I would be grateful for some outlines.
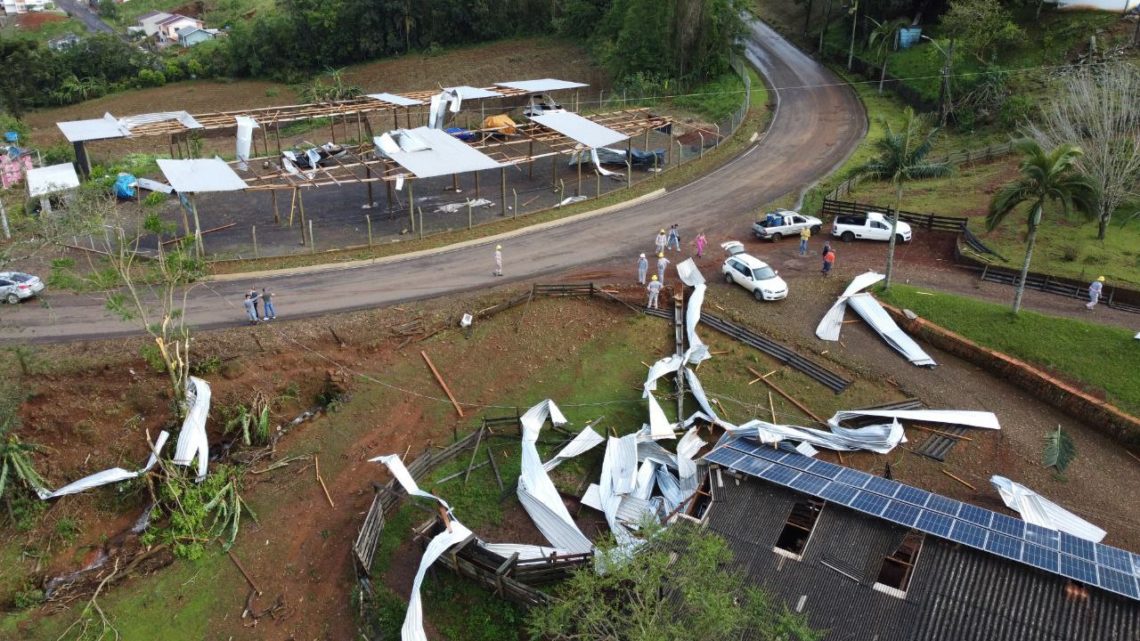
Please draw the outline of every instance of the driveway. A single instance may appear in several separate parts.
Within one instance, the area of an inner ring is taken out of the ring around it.
[[[55,4],[69,13],[71,17],[83,23],[88,31],[96,33],[102,32],[114,34],[116,31],[111,26],[104,22],[91,10],[86,2],[75,0],[55,0]]]
[[[762,23],[751,21],[745,54],[767,80],[778,102],[768,133],[728,163],[708,175],[654,198],[597,216],[579,217],[461,246],[344,269],[242,276],[195,286],[189,294],[186,312],[189,322],[200,330],[242,323],[241,295],[252,287],[274,289],[277,309],[282,318],[310,316],[471,291],[516,281],[529,281],[561,272],[628,259],[632,270],[638,252],[650,252],[658,229],[677,222],[687,242],[701,229],[713,237],[730,230],[745,236],[753,213],[764,203],[791,192],[797,192],[841,164],[865,135],[866,119],[863,107],[853,92],[835,76]],[[137,334],[137,326],[119,320],[104,310],[104,299],[96,295],[55,295],[46,305],[27,304],[1,310],[0,341],[56,341]],[[505,277],[492,277],[494,245],[503,245]]]

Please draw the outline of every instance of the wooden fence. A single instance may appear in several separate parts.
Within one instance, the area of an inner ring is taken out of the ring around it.
[[[912,212],[901,210],[898,213],[901,220],[928,230],[939,231],[959,232],[965,228],[968,219],[964,217],[944,216]],[[855,215],[864,215],[870,212],[877,212],[886,213],[892,210],[887,206],[834,200],[825,198],[820,214],[824,216]]]
[[[996,158],[1003,157],[1013,152],[1012,142],[994,144],[978,149],[953,152],[942,158],[934,160],[937,162],[945,162],[953,166],[960,166],[980,162],[985,162]],[[848,196],[854,192],[860,181],[859,176],[854,176],[840,183],[826,195],[824,199],[838,199]]]

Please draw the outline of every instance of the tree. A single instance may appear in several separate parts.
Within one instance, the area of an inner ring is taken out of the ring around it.
[[[814,641],[821,636],[807,627],[804,618],[770,602],[770,598],[731,569],[732,552],[722,538],[703,530],[677,523],[664,530],[651,528],[647,542],[633,556],[618,563],[609,563],[603,575],[587,565],[556,588],[555,598],[545,606],[533,608],[528,615],[528,631],[532,639],[608,641],[692,641],[738,639],[744,636],[763,640]],[[610,556],[617,552],[611,542],[600,544],[597,554]]]
[[[884,122],[886,133],[874,145],[879,152],[878,157],[854,169],[854,175],[880,180],[889,180],[895,189],[894,215],[891,219],[891,235],[889,240],[884,289],[889,289],[892,281],[894,256],[897,234],[898,213],[900,209],[904,184],[909,181],[949,176],[952,170],[947,162],[926,160],[939,129],[935,127],[923,132],[925,126],[924,119],[908,107],[902,129],[898,132],[888,123]]]
[[[941,18],[941,22],[948,35],[961,41],[966,49],[984,64],[990,62],[992,54],[1003,45],[1018,43],[1024,36],[1024,31],[1012,20],[1012,14],[997,0],[952,0],[949,9]]]
[[[1043,219],[1046,203],[1059,204],[1061,215],[1068,216],[1075,212],[1091,217],[1097,212],[1099,196],[1097,183],[1078,169],[1077,163],[1083,151],[1071,144],[1064,144],[1047,150],[1033,139],[1024,138],[1014,142],[1014,147],[1023,157],[1019,165],[1020,177],[1000,189],[992,199],[986,221],[987,229],[992,231],[1013,211],[1023,204],[1028,204],[1026,250],[1012,308],[1013,314],[1019,312],[1034,248],[1038,229]]]
[[[192,252],[193,238],[185,238],[172,243],[168,249],[161,236],[171,230],[154,211],[144,212],[140,221],[120,212],[112,198],[100,192],[88,191],[73,207],[85,212],[96,212],[107,224],[105,242],[106,259],[122,285],[107,294],[107,308],[125,320],[134,322],[154,340],[170,383],[176,410],[180,418],[186,413],[185,395],[190,365],[190,331],[184,313],[193,281],[202,274],[202,265]],[[144,254],[144,242],[153,239],[154,249],[149,261]]]
[[[1096,181],[1100,194],[1098,239],[1103,240],[1115,210],[1133,195],[1140,173],[1140,87],[1140,70],[1128,63],[1116,63],[1102,67],[1081,69],[1064,78],[1054,98],[1042,111],[1040,122],[1029,125],[1028,134],[1045,147],[1055,147],[1064,143],[1078,143],[1083,153],[1077,160],[1077,167]]]
[[[901,19],[880,22],[867,16],[867,20],[871,21],[876,26],[867,37],[867,49],[871,51],[874,60],[880,67],[880,76],[877,93],[882,94],[890,54],[893,48],[900,28],[907,25],[907,21]]]

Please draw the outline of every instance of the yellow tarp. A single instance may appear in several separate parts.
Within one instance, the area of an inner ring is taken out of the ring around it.
[[[517,133],[516,126],[513,120],[506,114],[487,116],[483,122],[483,129],[498,129],[497,133],[509,135],[513,135]]]

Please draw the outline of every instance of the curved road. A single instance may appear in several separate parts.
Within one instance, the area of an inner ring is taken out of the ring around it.
[[[384,260],[356,267],[248,275],[196,285],[188,295],[187,320],[198,329],[235,326],[244,318],[240,303],[243,294],[254,284],[272,288],[284,317],[293,318],[364,308],[479,289],[627,257],[632,269],[636,253],[650,247],[657,229],[677,222],[683,230],[740,228],[757,207],[784,194],[804,188],[843,162],[866,133],[866,118],[861,104],[848,86],[762,23],[753,21],[746,47],[747,56],[776,90],[777,108],[767,134],[730,162],[702,178],[655,198],[595,217],[587,215],[450,248]],[[139,329],[108,314],[99,295],[51,296],[51,307],[29,303],[1,310],[0,342],[61,341],[135,334]],[[493,245],[503,243],[506,278],[491,277]]]

